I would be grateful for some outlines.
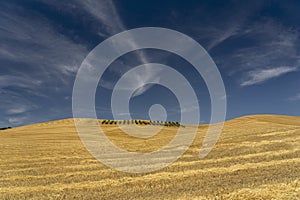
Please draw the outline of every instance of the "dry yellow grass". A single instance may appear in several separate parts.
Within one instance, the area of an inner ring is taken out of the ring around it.
[[[222,135],[212,152],[203,160],[198,160],[198,154],[207,126],[201,124],[193,144],[181,158],[169,166],[159,171],[146,174],[130,174],[116,171],[103,165],[91,156],[83,146],[75,130],[73,120],[69,119],[20,127],[8,130],[0,131],[0,199],[154,199],[300,199],[300,117],[292,117],[265,115],[258,115],[239,118],[226,122]],[[115,143],[131,151],[147,152],[158,148],[170,141],[176,128],[168,127],[163,130],[157,135],[148,139],[136,139],[125,135],[114,125],[102,126],[106,131],[109,138]]]

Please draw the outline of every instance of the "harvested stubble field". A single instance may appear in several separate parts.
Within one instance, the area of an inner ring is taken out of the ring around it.
[[[146,174],[130,174],[114,170],[105,166],[91,156],[82,144],[75,129],[73,119],[69,119],[31,125],[0,131],[0,173],[0,199],[300,199],[300,117],[295,117],[264,115],[257,115],[244,117],[228,121],[225,124],[223,132],[217,144],[209,155],[201,160],[197,156],[208,125],[200,125],[194,143],[181,158],[169,166],[159,171]],[[105,130],[109,138],[118,145],[130,151],[148,152],[161,147],[169,142],[177,128],[173,127],[165,127],[159,134],[148,139],[138,139],[124,134],[114,125],[101,125]]]

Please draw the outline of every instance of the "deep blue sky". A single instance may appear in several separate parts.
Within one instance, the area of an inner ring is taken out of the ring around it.
[[[300,115],[300,12],[300,2],[296,0],[273,1],[155,1],[121,0],[123,1],[89,0],[62,1],[58,0],[5,0],[0,2],[0,126],[16,126],[38,122],[72,117],[72,90],[77,70],[88,53],[103,40],[119,32],[134,28],[151,26],[169,28],[179,31],[195,39],[207,50],[219,68],[226,88],[228,105],[227,119],[245,115],[264,113],[292,115]],[[190,82],[197,94],[200,102],[202,122],[207,122],[210,116],[210,101],[206,87],[202,79],[196,75],[189,63],[175,55],[162,51],[150,49],[140,52],[132,52],[115,61],[105,73],[99,85],[96,96],[96,104],[99,118],[111,118],[110,107],[110,97],[113,86],[123,72],[143,62],[156,62],[166,64],[182,72]],[[131,113],[134,118],[148,118],[148,108],[154,104],[163,104],[168,112],[168,120],[176,120],[180,118],[177,100],[168,89],[155,85],[140,95],[132,98],[130,103]],[[151,79],[152,74],[145,74],[145,79]]]

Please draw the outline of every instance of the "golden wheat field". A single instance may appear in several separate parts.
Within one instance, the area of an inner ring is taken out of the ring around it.
[[[73,118],[31,125],[0,131],[0,173],[0,199],[155,199],[300,199],[300,117],[296,117],[265,115],[256,115],[243,117],[226,122],[220,139],[208,156],[203,159],[198,158],[199,151],[208,125],[200,125],[194,142],[183,156],[174,163],[163,169],[155,172],[143,174],[132,174],[118,171],[109,168],[102,164],[90,155],[81,142],[74,126]],[[110,140],[121,147],[129,151],[149,152],[160,148],[171,140],[176,130],[176,127],[166,127],[158,134],[147,139],[131,137],[121,132],[116,125],[102,125]]]

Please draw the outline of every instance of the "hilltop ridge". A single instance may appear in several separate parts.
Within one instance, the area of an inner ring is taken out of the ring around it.
[[[225,121],[225,123],[230,123],[248,121],[256,121],[265,122],[280,123],[284,124],[299,125],[300,127],[300,116],[291,116],[283,115],[263,114],[255,114],[253,115],[247,115],[239,117]],[[76,118],[68,118],[64,119],[61,119],[43,122],[42,122],[31,124],[21,126],[19,127],[33,126],[38,125],[36,126],[41,126],[53,124],[61,125],[74,124],[74,119]],[[117,122],[130,121],[141,121],[150,122],[151,120],[140,119],[124,120],[101,119],[98,119],[99,123],[99,124],[106,125],[101,123],[101,122],[106,120],[109,121],[116,121],[118,125],[119,123]],[[90,119],[88,118],[81,118],[84,119]],[[161,123],[165,123],[162,120]],[[205,125],[210,125],[208,124],[202,124]],[[13,127],[8,127],[11,128]]]

